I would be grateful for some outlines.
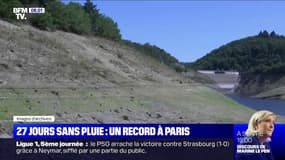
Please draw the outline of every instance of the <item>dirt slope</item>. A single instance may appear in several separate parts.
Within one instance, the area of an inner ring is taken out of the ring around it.
[[[21,87],[25,88],[32,87],[69,87],[88,86],[86,87],[112,86],[124,83],[128,84],[135,83],[143,84],[149,81],[166,82],[174,80],[172,77],[174,74],[161,64],[157,63],[150,58],[144,57],[131,48],[126,47],[114,42],[99,38],[95,38],[80,36],[73,34],[58,31],[56,32],[48,32],[40,31],[29,26],[17,26],[1,21],[0,36],[0,48],[1,56],[0,65],[1,73],[0,77],[2,86]],[[156,74],[163,71],[168,71],[164,73]]]
[[[26,25],[15,25],[0,20],[0,113],[1,127],[0,134],[11,134],[12,115],[56,115],[56,122],[65,123],[180,123],[214,123],[247,122],[253,110],[247,108],[233,101],[219,93],[200,84],[195,83],[149,57],[145,56],[133,49],[115,42],[100,38],[76,35],[59,31],[53,32],[41,31]]]

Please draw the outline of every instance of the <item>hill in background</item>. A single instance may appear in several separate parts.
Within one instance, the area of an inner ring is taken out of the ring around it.
[[[284,80],[285,72],[285,37],[277,34],[273,30],[270,34],[266,31],[262,31],[256,36],[248,37],[243,39],[231,42],[219,48],[214,50],[194,63],[189,66],[196,69],[219,70],[228,70],[239,71],[241,74],[241,79],[239,87],[237,90],[238,93],[249,95],[255,95],[262,98],[278,98],[285,99],[285,90],[283,89],[285,85],[285,78]],[[268,95],[264,92],[270,93]]]

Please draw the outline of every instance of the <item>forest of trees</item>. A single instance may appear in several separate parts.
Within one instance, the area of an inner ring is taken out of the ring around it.
[[[0,0],[0,18],[5,20],[12,21],[16,19],[16,17],[13,12],[13,8],[20,7],[45,7],[45,14],[27,14],[28,18],[22,21],[24,23],[28,23],[40,29],[53,31],[54,30],[62,30],[68,32],[72,32],[78,34],[89,34],[106,38],[113,40],[120,41],[121,37],[120,31],[116,22],[115,22],[109,17],[103,14],[101,14],[94,4],[90,0],[86,0],[85,4],[82,6],[78,3],[71,2],[67,4],[62,3],[61,1],[55,0]]]
[[[285,73],[285,37],[277,34],[273,31],[270,33],[266,31],[262,31],[257,35],[252,37],[248,37],[240,40],[234,41],[212,51],[208,54],[195,62],[187,66],[196,69],[219,70],[231,70],[238,71],[244,73]]]

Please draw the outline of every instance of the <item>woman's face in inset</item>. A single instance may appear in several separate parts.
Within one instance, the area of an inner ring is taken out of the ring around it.
[[[258,130],[261,135],[261,136],[270,137],[271,137],[274,130],[275,118],[275,116],[271,115],[268,116],[264,119],[262,121],[258,122],[257,127]]]

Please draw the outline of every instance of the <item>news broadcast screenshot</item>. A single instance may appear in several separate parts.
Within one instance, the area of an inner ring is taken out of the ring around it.
[[[0,160],[285,160],[285,23],[284,19],[285,1],[249,1],[229,0],[219,1],[211,0],[157,1],[129,0],[125,1],[115,0],[0,0]]]

